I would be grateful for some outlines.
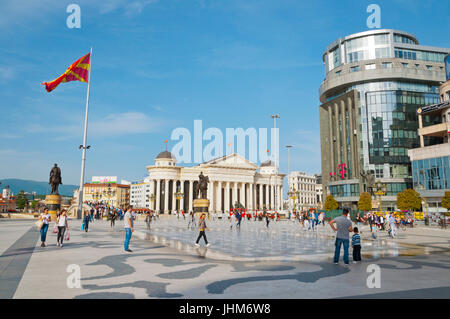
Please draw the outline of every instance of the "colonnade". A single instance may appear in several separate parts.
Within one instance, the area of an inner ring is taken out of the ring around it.
[[[265,209],[272,210],[281,210],[283,189],[282,184],[266,183],[233,182],[210,179],[208,186],[208,193],[207,197],[210,201],[209,212],[229,212],[234,206],[237,201],[248,210],[261,210]],[[190,180],[159,179],[150,181],[150,194],[154,194],[154,202],[151,203],[151,208],[162,213],[174,212],[182,209],[187,213],[193,210],[193,200],[197,197],[193,190],[198,181]],[[178,199],[175,195],[176,192],[184,193]]]

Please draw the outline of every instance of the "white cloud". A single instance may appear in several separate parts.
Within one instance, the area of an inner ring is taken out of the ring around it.
[[[93,137],[114,137],[126,135],[151,133],[159,130],[164,126],[168,124],[168,121],[160,118],[153,118],[141,112],[128,112],[124,113],[113,113],[108,115],[101,119],[91,119],[88,123],[88,136]],[[30,133],[57,133],[53,140],[64,140],[75,137],[79,137],[82,133],[84,122],[78,124],[58,125],[30,124],[26,130]]]
[[[0,133],[0,139],[17,139],[22,137],[22,136],[15,134],[6,133],[2,133],[1,135]]]
[[[89,124],[90,134],[97,136],[113,136],[133,134],[137,134],[148,133],[157,131],[164,125],[164,121],[160,119],[151,118],[145,114],[140,112],[129,112],[127,113],[116,113],[108,115],[103,119],[94,121]]]
[[[274,69],[295,68],[322,65],[318,62],[304,62],[286,57],[284,57],[278,52],[271,48],[259,47],[241,43],[232,43],[221,47],[215,48],[209,52],[206,56],[200,57],[198,60],[201,64],[212,67],[217,68],[242,69]]]
[[[144,0],[140,0],[138,1],[134,1],[130,3],[125,6],[125,15],[130,16],[141,14],[143,10],[147,5],[158,2],[158,0],[150,0],[142,1]]]
[[[8,66],[1,66],[0,64],[0,83],[4,83],[15,77],[15,73],[14,69]]]

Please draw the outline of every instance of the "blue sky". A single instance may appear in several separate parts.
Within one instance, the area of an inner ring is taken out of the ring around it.
[[[294,145],[291,154],[291,170],[301,170],[312,174],[320,172],[319,87],[324,77],[322,55],[326,46],[339,37],[366,30],[367,6],[373,2],[381,6],[381,27],[403,30],[416,35],[421,44],[450,48],[449,29],[450,1],[411,1],[401,0],[379,1],[209,0],[105,0],[101,1],[67,0],[1,0],[0,7],[0,178],[16,178],[46,180],[54,162],[62,167],[64,184],[79,184],[83,122],[87,84],[78,82],[62,84],[49,94],[39,83],[52,80],[64,72],[70,64],[93,48],[88,144],[92,146],[87,155],[86,181],[93,175],[114,175],[120,179],[135,180],[147,175],[145,168],[164,147],[164,141],[177,126],[193,130],[193,120],[202,119],[203,127],[232,128],[269,128],[274,124],[269,114],[280,113],[280,169],[287,173],[287,153],[284,145]],[[71,2],[81,6],[81,29],[68,29],[66,8]],[[169,149],[176,143],[169,140]]]

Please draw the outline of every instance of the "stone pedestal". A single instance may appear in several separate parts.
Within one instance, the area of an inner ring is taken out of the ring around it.
[[[49,210],[49,214],[51,215],[52,221],[56,221],[56,217],[61,207],[62,197],[61,195],[46,195],[45,202],[45,203]]]
[[[209,215],[209,207],[210,201],[207,199],[195,199],[193,202],[193,206],[194,214],[201,213],[199,214],[204,213],[208,215]]]

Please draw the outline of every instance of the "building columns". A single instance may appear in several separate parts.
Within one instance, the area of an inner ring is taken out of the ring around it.
[[[187,196],[184,193],[184,180],[181,180],[180,183],[180,187],[181,185],[180,190],[182,194],[183,192],[183,195],[180,200],[180,211],[183,210],[184,210],[184,196]]]
[[[220,181],[218,181],[217,186],[217,194],[216,211],[218,212],[222,212],[222,182]]]
[[[225,205],[224,205],[226,213],[228,213],[230,210],[230,182],[226,182],[225,197]]]
[[[193,181],[191,180],[190,179],[189,184],[188,196],[189,204],[189,212],[193,211]]]
[[[241,183],[240,192],[240,203],[245,207],[246,207],[245,194],[245,183]]]
[[[209,187],[207,189],[207,197],[209,200],[209,207],[208,211],[211,212],[213,211],[214,195],[214,181],[212,180],[211,179]]]
[[[165,214],[168,213],[168,209],[169,191],[169,180],[165,179],[164,180],[164,212]]]
[[[172,212],[176,212],[176,208],[177,200],[175,195],[176,191],[177,184],[177,180],[172,180],[172,191],[170,195],[171,195],[172,201]]]
[[[160,209],[161,191],[161,180],[159,179],[157,180],[156,181],[156,210],[159,214]]]
[[[231,204],[234,208],[234,206],[235,204],[238,199],[238,187],[237,182],[234,182],[233,189],[233,196]]]

